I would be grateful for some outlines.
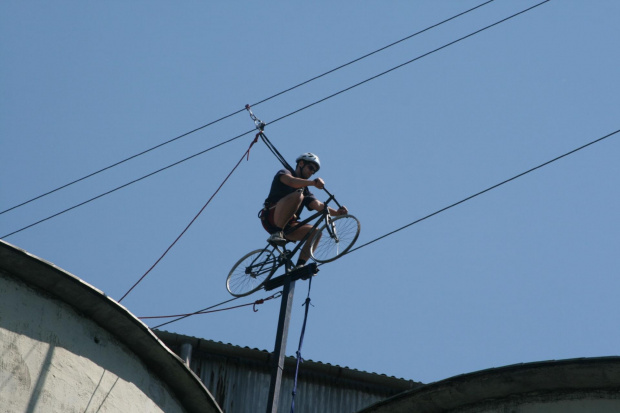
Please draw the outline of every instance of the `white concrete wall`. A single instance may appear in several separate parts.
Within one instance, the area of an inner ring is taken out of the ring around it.
[[[185,411],[164,383],[150,373],[139,359],[107,332],[94,323],[75,312],[73,308],[0,273],[0,413],[60,413],[153,412],[180,413]]]

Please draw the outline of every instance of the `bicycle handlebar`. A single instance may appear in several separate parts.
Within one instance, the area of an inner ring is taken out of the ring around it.
[[[323,189],[336,204],[340,209],[342,207],[335,198],[333,194],[332,194],[324,187]]]

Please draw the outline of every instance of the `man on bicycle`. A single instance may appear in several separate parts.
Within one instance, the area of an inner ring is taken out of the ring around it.
[[[283,233],[296,224],[304,205],[308,210],[321,211],[325,208],[325,204],[318,200],[308,189],[311,185],[323,190],[325,183],[320,177],[310,181],[309,178],[320,169],[320,159],[312,153],[305,153],[296,158],[296,167],[294,172],[284,169],[278,171],[273,179],[270,191],[260,216],[263,227],[271,234],[267,242],[277,245],[283,245],[288,241],[301,241],[312,228],[308,223],[291,232]],[[302,248],[296,267],[303,266],[310,257],[310,242]],[[347,208],[343,206],[336,210],[328,207],[330,215],[334,216],[348,214]]]

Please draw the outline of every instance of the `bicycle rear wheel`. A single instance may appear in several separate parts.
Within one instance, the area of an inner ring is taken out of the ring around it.
[[[242,297],[251,294],[261,288],[265,281],[270,278],[277,268],[277,258],[271,249],[266,248],[253,251],[247,254],[238,261],[230,271],[226,281],[226,287],[230,294],[236,297]]]
[[[315,235],[312,239],[311,255],[316,262],[323,263],[333,261],[348,252],[358,238],[361,226],[357,218],[351,215],[344,215],[335,217],[327,217],[326,222]],[[316,246],[316,241],[320,238],[320,242]]]

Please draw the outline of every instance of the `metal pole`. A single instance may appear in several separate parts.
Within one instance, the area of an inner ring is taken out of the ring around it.
[[[189,368],[190,366],[192,354],[192,345],[189,343],[184,343],[181,345],[180,352],[180,357],[185,363]]]
[[[295,281],[291,281],[291,276],[286,276],[284,283],[281,300],[281,305],[277,333],[273,356],[272,371],[267,410],[267,413],[278,413],[278,408],[284,364],[287,339],[294,293]]]

